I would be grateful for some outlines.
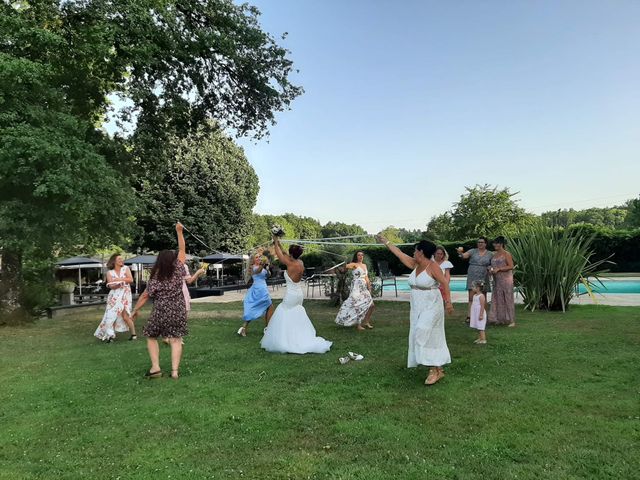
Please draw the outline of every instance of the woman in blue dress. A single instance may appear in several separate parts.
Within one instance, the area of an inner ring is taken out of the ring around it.
[[[241,336],[246,336],[249,323],[265,315],[265,325],[268,325],[269,320],[273,312],[273,307],[271,299],[269,295],[266,280],[269,275],[268,264],[267,258],[262,256],[261,251],[253,256],[253,264],[248,268],[253,282],[244,299],[244,312],[243,316],[244,324],[236,333]]]

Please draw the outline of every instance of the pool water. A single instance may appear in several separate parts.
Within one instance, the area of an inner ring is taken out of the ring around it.
[[[602,280],[603,286],[598,283],[592,287],[595,293],[622,294],[640,294],[640,280]],[[462,279],[452,279],[450,283],[450,289],[454,292],[462,292],[466,291],[466,280]],[[397,278],[398,291],[405,292],[410,291],[406,278]],[[579,293],[586,293],[586,288],[581,284],[579,287]],[[384,291],[394,291],[394,286],[385,286]]]

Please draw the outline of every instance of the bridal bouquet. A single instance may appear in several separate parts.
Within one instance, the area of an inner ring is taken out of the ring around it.
[[[276,236],[281,237],[282,237],[286,234],[285,233],[283,229],[280,225],[276,224],[274,224],[271,228],[271,233]]]

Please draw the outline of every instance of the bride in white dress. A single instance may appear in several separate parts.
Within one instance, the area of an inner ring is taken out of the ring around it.
[[[450,289],[439,265],[430,258],[435,254],[436,245],[431,242],[423,240],[416,244],[413,257],[406,254],[379,234],[377,239],[386,245],[393,254],[397,256],[402,263],[412,270],[408,282],[411,288],[409,345],[407,366],[411,368],[420,365],[430,366],[429,374],[425,381],[425,385],[433,385],[444,377],[443,365],[451,363],[451,358],[446,342],[444,320],[445,307],[448,314],[452,313],[453,308],[450,298]]]
[[[332,342],[316,336],[316,332],[303,306],[303,291],[300,283],[304,269],[304,263],[298,258],[302,253],[302,247],[295,245],[290,246],[288,255],[283,252],[278,237],[274,236],[274,242],[275,252],[279,260],[287,266],[285,273],[286,287],[286,292],[282,302],[276,309],[269,322],[261,342],[261,347],[269,352],[302,354],[309,353],[326,353],[330,349]]]

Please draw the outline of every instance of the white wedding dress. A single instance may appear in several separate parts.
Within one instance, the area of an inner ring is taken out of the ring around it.
[[[276,309],[270,320],[261,342],[261,347],[269,352],[302,354],[309,353],[326,353],[330,349],[332,342],[316,336],[316,332],[303,306],[303,293],[301,283],[293,282],[285,271],[286,292],[282,302]]]

